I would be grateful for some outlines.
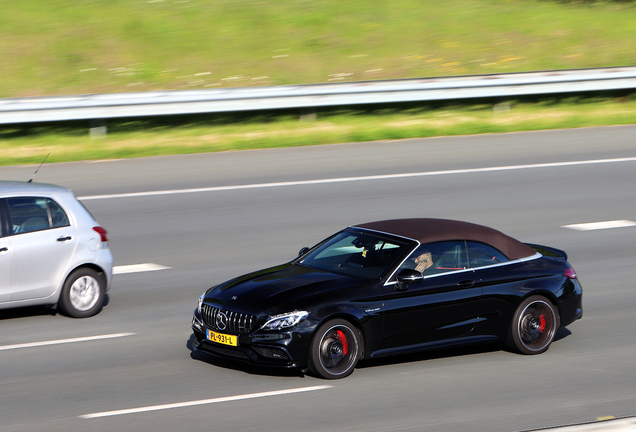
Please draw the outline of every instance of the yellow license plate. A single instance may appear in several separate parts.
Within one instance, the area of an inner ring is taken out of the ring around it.
[[[228,335],[214,332],[210,330],[207,330],[207,339],[214,342],[226,345],[234,346],[238,346],[237,336],[232,335]]]

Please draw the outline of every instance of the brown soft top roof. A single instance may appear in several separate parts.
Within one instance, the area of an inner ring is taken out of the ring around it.
[[[413,218],[411,219],[399,219],[379,221],[355,225],[354,228],[362,228],[395,235],[416,240],[423,244],[442,241],[459,240],[477,241],[490,245],[500,251],[510,260],[532,256],[536,253],[531,247],[517,240],[491,228],[467,222],[444,219],[422,218]]]

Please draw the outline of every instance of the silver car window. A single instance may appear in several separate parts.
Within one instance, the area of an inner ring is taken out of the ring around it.
[[[12,234],[19,234],[37,231],[52,228],[67,226],[69,225],[69,220],[67,215],[61,207],[52,199],[43,197],[16,197],[7,199],[8,208],[11,222]]]
[[[66,213],[64,211],[54,200],[48,198],[47,203],[49,210],[52,228],[62,227],[69,226],[69,220]]]
[[[45,198],[30,197],[7,198],[9,212],[11,219],[13,234],[18,234],[42,230],[50,228],[48,207]]]

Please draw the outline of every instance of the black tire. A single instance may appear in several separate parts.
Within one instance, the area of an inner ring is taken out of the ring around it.
[[[72,272],[65,282],[58,303],[58,307],[62,313],[68,316],[76,318],[83,318],[92,316],[96,314],[101,310],[105,296],[105,281],[103,275],[90,268],[81,268]]]
[[[559,316],[557,308],[553,305],[551,301],[544,297],[539,295],[535,295],[527,298],[519,305],[513,317],[510,327],[510,333],[507,342],[508,347],[526,355],[531,355],[543,353],[548,349],[554,338],[559,325]]]
[[[309,361],[311,370],[315,375],[327,379],[336,379],[343,378],[351,374],[362,354],[362,338],[358,329],[353,325],[347,321],[342,319],[335,319],[327,322],[320,327],[315,334],[310,346]]]

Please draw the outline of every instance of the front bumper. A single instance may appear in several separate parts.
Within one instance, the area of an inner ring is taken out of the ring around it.
[[[255,365],[282,368],[306,368],[308,364],[308,352],[311,333],[300,331],[266,331],[256,330],[249,333],[232,334],[237,337],[237,346],[231,346],[211,341],[208,336],[208,331],[220,332],[218,330],[208,327],[195,309],[192,321],[192,327],[196,340],[193,345],[194,350],[202,351],[219,358],[243,362]]]

